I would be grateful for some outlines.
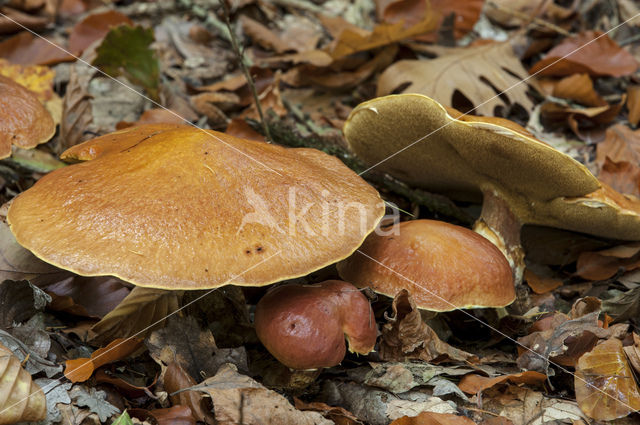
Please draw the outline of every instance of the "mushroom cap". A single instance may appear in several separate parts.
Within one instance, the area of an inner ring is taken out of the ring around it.
[[[43,260],[81,275],[112,275],[140,286],[169,289],[199,289],[229,285],[260,286],[306,274],[347,257],[358,247],[384,214],[384,206],[377,192],[336,158],[313,149],[289,149],[186,126],[156,124],[130,128],[77,145],[63,154],[63,158],[89,160],[54,171],[13,200],[7,216],[10,227],[18,242]],[[336,231],[335,224],[342,214],[345,225]]]
[[[6,77],[0,75],[0,159],[10,157],[12,145],[27,149],[34,147],[49,140],[55,133],[56,126],[51,115],[37,98],[36,94],[21,85]]]
[[[504,307],[515,300],[514,281],[511,268],[505,257],[491,242],[471,230],[444,222],[422,219],[398,223],[399,229],[386,229],[386,235],[371,234],[357,252],[337,266],[341,277],[359,287],[370,287],[376,292],[393,298],[400,289],[408,289],[419,308],[434,311],[448,311],[460,308]]]
[[[522,223],[550,226],[612,238],[631,240],[640,239],[640,202],[627,196],[623,206],[619,204],[610,196],[612,189],[608,189],[608,201],[598,203],[593,201],[603,186],[584,165],[529,135],[527,131],[509,120],[464,115],[453,109],[444,107],[429,97],[417,94],[404,94],[377,98],[361,104],[353,110],[345,124],[344,131],[349,146],[358,156],[378,170],[392,174],[413,185],[433,191],[446,193],[454,198],[474,200],[483,192],[491,191],[499,193]]]
[[[374,349],[378,331],[373,311],[367,298],[352,284],[336,280],[330,280],[312,285],[289,284],[277,287],[267,293],[257,304],[255,312],[255,325],[257,335],[269,352],[283,364],[293,369],[304,370],[335,366],[341,362],[346,352],[345,335],[349,343],[349,351],[365,355]]]

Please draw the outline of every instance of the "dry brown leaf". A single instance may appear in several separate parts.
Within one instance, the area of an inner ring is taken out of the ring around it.
[[[451,346],[440,339],[434,331],[423,321],[419,311],[407,290],[403,289],[395,295],[392,306],[393,314],[389,317],[387,322],[382,329],[382,337],[380,341],[380,358],[386,361],[404,361],[408,359],[418,359],[430,362],[438,360],[451,360],[463,362],[472,361],[477,361],[477,357],[464,351]]]
[[[169,408],[149,410],[149,414],[157,421],[158,425],[196,425],[196,422],[193,418],[191,410],[188,406],[180,405],[175,405]]]
[[[69,51],[75,54],[79,54],[96,41],[102,39],[109,31],[111,27],[117,26],[123,24],[132,26],[135,24],[125,15],[116,11],[111,10],[101,13],[92,14],[88,16],[74,26],[69,37]]]
[[[151,384],[144,386],[136,386],[115,375],[115,373],[107,373],[104,369],[100,369],[95,372],[94,378],[97,383],[107,383],[117,388],[120,393],[129,398],[137,398],[152,395],[153,393],[151,390],[155,385],[157,381],[157,375]]]
[[[640,337],[637,333],[633,332],[632,335],[633,341],[633,345],[625,346],[623,348],[631,366],[632,366],[636,373],[636,374],[640,374]]]
[[[91,358],[79,358],[66,361],[64,374],[66,378],[75,383],[79,382],[83,382],[89,379],[95,370],[104,365],[122,360],[139,350],[142,346],[142,340],[134,338],[122,339],[119,338],[113,341],[105,347],[100,348],[96,350],[91,354]]]
[[[21,367],[20,360],[7,348],[0,343],[0,425],[9,424],[26,421],[37,421],[45,419],[47,410],[45,395],[41,388],[33,382],[30,374]]]
[[[468,418],[463,416],[460,416],[449,413],[422,412],[416,416],[411,417],[407,416],[402,417],[393,421],[390,425],[475,425],[475,422]]]
[[[629,86],[627,90],[627,107],[629,111],[629,115],[628,117],[629,123],[633,126],[637,126],[640,121],[640,86],[634,85],[636,86]]]
[[[75,61],[74,57],[47,41],[35,36],[27,31],[24,31],[0,43],[0,57],[4,58],[15,64],[30,65],[53,65],[62,62]]]
[[[233,136],[250,140],[265,141],[265,138],[259,133],[252,128],[244,119],[238,118],[233,118],[229,123],[226,129],[225,133]]]
[[[341,407],[330,406],[321,402],[312,402],[306,403],[295,397],[294,398],[294,404],[297,409],[303,411],[313,411],[320,412],[326,418],[332,421],[337,425],[360,425],[363,423],[349,411]]]
[[[593,252],[587,252],[581,253],[578,259],[576,267],[576,275],[586,279],[597,281],[607,279],[612,277],[621,270],[628,271],[633,270],[640,267],[640,243],[629,243],[604,250]]]
[[[636,164],[640,164],[640,130],[633,131],[627,126],[621,124],[617,124],[608,128],[605,135],[605,140],[597,145],[597,149],[596,162],[599,167],[602,167],[607,157],[616,162],[623,161],[629,161]]]
[[[83,277],[75,275],[43,288],[52,298],[52,302],[48,305],[49,309],[56,311],[64,311],[75,315],[94,318],[102,318],[111,311],[129,294],[130,290],[119,279],[111,277]]]
[[[201,384],[192,388],[210,395],[213,401],[215,417],[218,425],[234,425],[240,423],[247,425],[329,425],[334,423],[324,418],[319,412],[307,411],[303,412],[296,409],[281,395],[268,389],[249,377],[239,374],[232,365],[227,364],[222,367],[215,376],[208,378]]]
[[[266,49],[273,50],[279,54],[297,49],[293,46],[285,39],[259,22],[245,15],[241,15],[239,20],[245,34],[246,34],[253,39],[255,43]]]
[[[515,27],[527,23],[521,16],[526,16],[532,19],[540,15],[544,12],[546,0],[492,0],[488,5],[485,11],[488,18],[502,26],[507,27]]]
[[[481,392],[498,384],[509,382],[515,384],[524,384],[532,386],[542,386],[547,378],[545,374],[533,371],[527,371],[523,372],[494,377],[486,377],[475,374],[469,374],[464,376],[458,385],[459,388],[466,393],[471,394],[476,394]]]
[[[536,274],[531,269],[527,268],[525,271],[524,276],[526,282],[535,294],[544,294],[552,291],[563,285],[563,281],[561,279],[550,277],[543,277]]]
[[[176,362],[170,362],[163,372],[163,377],[162,379],[164,388],[170,395],[171,402],[175,405],[183,405],[189,407],[190,413],[194,420],[209,423],[214,423],[215,421],[206,402],[202,393],[198,391],[179,391],[195,386],[196,382],[182,366]]]
[[[144,111],[137,122],[130,122],[122,121],[116,124],[116,129],[119,130],[133,126],[147,124],[167,123],[172,124],[181,124],[185,123],[185,120],[173,111],[162,108],[155,108]]]
[[[403,22],[405,27],[417,24],[420,20],[424,19],[425,14],[429,12],[429,4],[431,12],[437,14],[439,17],[438,27],[440,27],[445,19],[452,14],[455,14],[453,25],[453,32],[455,39],[459,39],[471,31],[481,14],[484,2],[484,0],[459,0],[455,1],[447,0],[397,0],[387,4],[382,13],[384,20],[390,23]],[[433,42],[437,41],[437,33],[432,33],[416,37],[420,40]]]
[[[530,111],[533,105],[526,93],[527,84],[519,84],[526,75],[526,71],[508,43],[492,43],[485,45],[451,49],[448,54],[429,60],[404,60],[394,63],[381,74],[378,81],[377,96],[382,96],[395,92],[398,87],[408,84],[401,92],[423,94],[433,98],[444,105],[451,106],[461,109],[456,103],[454,96],[458,92],[468,99],[475,108],[474,114],[494,116],[496,107],[507,105],[495,91],[502,92],[508,90],[504,94],[511,104],[520,104],[525,110]]]
[[[371,32],[349,28],[344,29],[337,38],[326,50],[331,55],[333,59],[338,59],[359,52],[366,51],[410,38],[433,31],[437,28],[439,24],[437,15],[427,12],[422,19],[414,25],[406,28],[402,22],[390,24],[384,23],[376,25]]]
[[[560,80],[554,85],[552,95],[556,97],[572,100],[583,105],[590,106],[602,106],[607,105],[606,101],[600,97],[593,87],[593,83],[588,74],[584,73],[580,74],[575,74]]]
[[[591,352],[585,354],[580,358],[576,367],[574,382],[577,402],[583,412],[593,419],[606,421],[624,417],[633,412],[640,410],[640,391],[635,381],[630,367],[626,359],[621,340],[611,338],[603,342],[595,347]]]
[[[564,76],[585,72],[592,76],[608,76],[619,77],[632,74],[638,68],[638,64],[631,54],[622,48],[607,35],[599,31],[587,31],[579,34],[578,36],[566,39],[548,52],[546,56],[532,67],[529,72],[538,76]],[[570,56],[563,59],[566,54]]]
[[[51,21],[51,17],[43,16],[38,16],[34,14],[27,14],[10,7],[0,7],[0,10],[4,16],[0,16],[0,34],[10,34],[21,30],[26,27],[32,30],[39,31],[45,29],[46,25]]]
[[[117,307],[91,328],[93,335],[91,340],[97,343],[104,341],[110,341],[116,338],[126,338],[132,336],[143,338],[156,329],[163,326],[168,314],[177,311],[179,304],[179,300],[182,295],[182,291],[169,291],[151,288],[135,287]]]
[[[640,167],[635,163],[624,161],[615,162],[608,157],[606,157],[598,176],[599,180],[609,185],[617,191],[623,194],[632,195],[636,197],[640,197]]]

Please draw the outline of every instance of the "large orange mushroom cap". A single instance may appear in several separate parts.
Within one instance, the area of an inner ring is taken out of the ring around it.
[[[13,145],[26,149],[35,147],[39,144],[47,142],[55,133],[56,126],[51,115],[40,102],[35,94],[23,86],[4,76],[0,75],[0,159],[9,157]]]
[[[55,171],[47,175],[13,201],[7,218],[16,240],[43,260],[81,275],[113,275],[140,286],[170,289],[190,289],[213,288],[228,284],[259,286],[307,274],[349,256],[373,229],[384,213],[384,206],[377,192],[336,158],[312,149],[288,149],[274,145],[240,139],[220,133],[183,126],[154,124],[122,130],[78,145],[63,154],[63,158],[87,160]]]
[[[499,249],[482,236],[466,228],[435,220],[416,220],[398,223],[399,229],[385,229],[385,235],[371,234],[355,254],[337,265],[340,276],[359,287],[370,287],[376,292],[392,297],[402,289],[408,289],[419,308],[434,311],[448,311],[461,308],[504,307],[515,300],[514,278],[509,263]]]
[[[312,285],[291,284],[280,286],[268,292],[256,306],[255,317],[256,334],[268,351],[282,363],[290,368],[302,370],[334,366],[340,363],[346,354],[345,336],[347,337],[350,351],[362,354],[370,353],[374,348],[378,332],[373,311],[367,298],[352,284],[336,280],[331,280]]]

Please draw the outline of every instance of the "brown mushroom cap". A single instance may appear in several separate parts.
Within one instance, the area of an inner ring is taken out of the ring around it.
[[[386,235],[371,234],[357,252],[337,265],[341,278],[352,282],[358,287],[370,287],[376,292],[392,297],[402,289],[408,289],[419,308],[434,311],[448,311],[460,308],[504,307],[515,300],[515,292],[512,271],[505,257],[491,242],[471,230],[444,222],[429,220],[415,220],[397,224],[398,230],[386,229]]]
[[[12,145],[27,149],[35,147],[39,144],[47,142],[55,133],[55,124],[51,115],[41,103],[35,94],[23,86],[0,74],[0,159],[10,157]]]
[[[355,287],[349,283],[335,280],[331,280],[312,285],[303,285],[293,284],[280,286],[268,292],[256,306],[255,317],[255,326],[258,337],[270,353],[283,364],[293,369],[304,370],[335,366],[341,362],[346,352],[345,335],[349,343],[349,351],[361,354],[367,354],[373,350],[377,336],[377,327],[374,315],[367,298]]]
[[[523,129],[503,119],[463,116],[457,111],[443,106],[426,96],[414,94],[381,97],[364,103],[355,108],[345,124],[344,130],[349,146],[356,154],[378,170],[392,174],[411,184],[428,190],[445,193],[454,198],[470,200],[483,198],[483,211],[475,228],[501,248],[520,276],[523,263],[523,255],[520,245],[520,228],[524,223],[561,228],[603,237],[627,240],[640,240],[640,203],[637,199],[621,195],[601,184],[584,165],[531,136]]]
[[[62,157],[89,160],[51,172],[14,200],[8,212],[8,221],[18,242],[43,260],[81,275],[112,275],[141,286],[169,289],[192,289],[211,288],[228,284],[260,286],[306,274],[349,256],[373,229],[384,213],[384,206],[377,192],[336,158],[313,149],[291,149],[184,126],[156,124],[131,128],[100,137],[71,148]],[[336,225],[341,218],[345,223],[339,230]]]

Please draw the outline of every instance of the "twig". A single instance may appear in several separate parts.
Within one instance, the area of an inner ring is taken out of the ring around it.
[[[502,5],[497,4],[492,1],[489,1],[488,5],[500,11],[508,14],[520,19],[525,22],[529,23],[533,23],[538,26],[547,28],[560,34],[569,37],[573,35],[564,29],[554,24],[539,18],[530,16],[524,13]]]
[[[223,9],[225,21],[229,32],[232,48],[238,59],[241,68],[244,74],[253,96],[267,142],[271,142],[272,138],[270,134],[269,128],[265,120],[262,108],[260,103],[258,94],[253,79],[245,62],[243,53],[239,46],[237,38],[232,28],[230,20],[230,10],[225,0],[220,1]]]

